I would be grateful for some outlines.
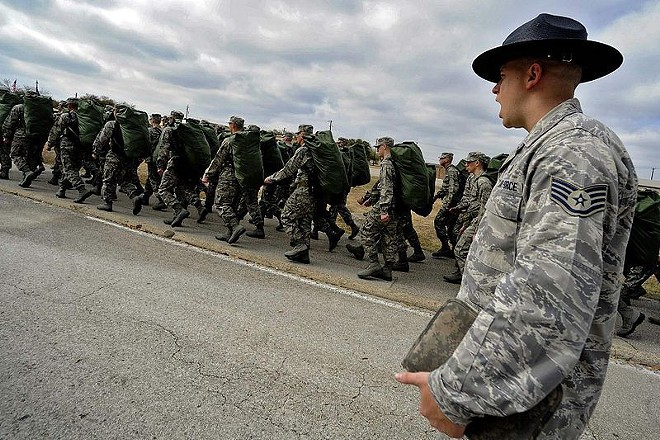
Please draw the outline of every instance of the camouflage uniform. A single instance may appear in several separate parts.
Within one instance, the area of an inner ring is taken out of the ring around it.
[[[93,143],[93,152],[96,157],[105,157],[103,169],[103,175],[101,197],[107,206],[112,204],[118,183],[123,193],[127,194],[129,198],[133,199],[140,194],[140,191],[131,180],[131,173],[130,168],[133,162],[128,159],[125,154],[122,147],[116,142],[116,137],[120,136],[118,122],[113,120],[107,122],[95,139]]]
[[[63,177],[60,182],[60,190],[62,193],[67,189],[68,183],[73,188],[81,192],[85,192],[85,185],[80,175],[83,153],[79,138],[78,116],[76,111],[72,110],[67,110],[60,114],[50,131],[48,139],[48,145],[55,146],[59,145],[59,152],[62,164],[62,169]]]
[[[456,245],[457,238],[453,230],[455,224],[457,220],[457,214],[449,210],[456,205],[462,196],[461,191],[461,183],[460,172],[454,164],[450,164],[445,168],[445,173],[440,190],[435,194],[435,199],[441,199],[441,207],[434,220],[434,227],[436,234],[442,245],[442,249],[449,249],[449,243]]]
[[[239,222],[237,215],[237,211],[243,194],[237,178],[235,174],[232,147],[232,137],[227,137],[222,141],[221,145],[211,163],[204,174],[210,179],[217,179],[217,184],[215,192],[215,207],[218,215],[226,228],[231,231],[238,226]]]
[[[151,146],[151,153],[144,161],[147,166],[147,179],[142,197],[145,202],[149,197],[155,193],[158,201],[163,202],[158,194],[158,191],[161,179],[156,162],[152,157],[162,134],[162,129],[159,127],[149,126],[149,134]]]
[[[30,173],[36,169],[36,165],[29,160],[30,154],[32,148],[26,135],[24,115],[24,104],[18,104],[13,106],[9,114],[4,121],[2,129],[4,139],[10,143],[10,156],[17,168],[24,173]]]
[[[383,254],[385,265],[391,267],[396,262],[399,246],[397,233],[398,227],[398,219],[395,212],[394,193],[396,174],[392,158],[389,156],[382,159],[380,169],[379,179],[376,185],[370,192],[369,199],[371,203],[372,209],[365,213],[365,221],[360,230],[359,239],[364,248],[366,255],[371,263],[379,263],[378,253],[379,249]],[[384,224],[380,218],[381,214],[390,214],[390,221]]]
[[[281,170],[266,178],[275,184],[294,177],[293,190],[287,200],[282,211],[281,218],[285,228],[290,237],[290,243],[293,248],[302,245],[309,249],[310,245],[311,224],[315,205],[312,195],[313,190],[312,183],[314,168],[311,152],[307,146],[303,146],[297,149]]]
[[[490,197],[466,262],[465,272],[458,296],[480,314],[450,359],[430,375],[429,384],[440,408],[451,421],[462,425],[485,414],[501,416],[531,409],[560,383],[563,389],[563,399],[558,409],[543,430],[540,438],[566,439],[578,437],[583,430],[599,398],[606,372],[622,280],[623,260],[632,222],[637,192],[637,180],[631,159],[617,136],[601,123],[583,115],[577,99],[569,99],[552,110],[536,123],[526,138],[502,166],[497,184]]]
[[[468,210],[478,205],[478,209],[476,215],[471,219],[469,223],[464,223],[464,229],[459,238],[454,248],[454,252],[458,269],[461,273],[463,272],[467,255],[480,221],[484,213],[486,204],[493,188],[491,180],[483,173],[473,179],[473,191],[475,199],[468,202]],[[469,214],[470,218],[473,215]]]

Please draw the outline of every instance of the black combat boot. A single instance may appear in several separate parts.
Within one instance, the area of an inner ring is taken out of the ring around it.
[[[105,202],[97,206],[97,209],[100,210],[110,212],[114,211],[113,210],[112,205],[112,201],[103,201]]]
[[[360,244],[347,243],[346,245],[346,249],[358,260],[362,260],[365,256],[365,252],[364,247]]]
[[[62,187],[61,186],[55,194],[56,197],[61,198],[67,198],[66,195],[66,189]]]
[[[61,176],[60,173],[54,172],[53,171],[51,178],[46,182],[49,184],[54,186],[58,186],[59,185],[59,181]]]
[[[200,204],[201,205],[197,207],[198,215],[197,223],[202,223],[207,217],[209,212],[208,210],[205,206]]]
[[[83,187],[78,189],[79,194],[78,198],[74,199],[74,203],[77,203],[82,204],[89,197],[94,194],[94,190],[87,190]]]
[[[328,250],[330,251],[334,250],[337,246],[342,236],[345,232],[342,228],[338,228],[338,230],[332,230],[335,228],[330,228],[326,231],[326,235],[328,236]]]
[[[132,198],[133,209],[132,211],[133,215],[138,215],[142,208],[143,202],[143,200],[141,196],[136,196]]]
[[[285,257],[292,261],[308,264],[310,263],[309,256],[309,248],[304,244],[298,244],[288,251],[284,253]]]
[[[462,280],[462,273],[460,269],[456,269],[456,271],[448,275],[443,276],[444,280],[447,282],[454,284],[460,284]]]
[[[408,261],[411,262],[419,262],[423,261],[427,258],[426,257],[421,246],[415,246],[414,248],[414,252],[409,256],[408,257]]]
[[[318,240],[319,238],[319,230],[315,225],[312,229],[310,236],[310,238],[314,240]]]
[[[435,258],[452,258],[454,257],[454,253],[449,244],[447,240],[442,240],[441,243],[441,248],[437,251],[432,253],[432,257]]]
[[[153,210],[159,211],[163,211],[167,209],[167,205],[159,198],[157,198],[157,201],[155,205],[153,206],[152,207]]]
[[[403,250],[399,250],[398,255],[398,261],[393,264],[391,268],[392,270],[402,272],[409,272],[409,265],[407,255],[407,251],[408,250],[404,249]]]
[[[9,169],[7,168],[2,168],[4,169],[0,170],[0,179],[4,180],[8,180],[9,178]]]
[[[363,271],[358,272],[357,276],[362,279],[366,279],[375,278],[391,281],[392,277],[391,272],[391,265],[388,269],[389,274],[386,271],[385,267],[381,266],[378,261],[372,261]]]
[[[173,206],[174,212],[174,216],[170,224],[171,227],[180,227],[184,219],[190,216],[190,212],[186,209],[182,207],[181,203],[177,203]]]
[[[236,228],[233,229],[227,241],[227,243],[232,244],[236,242],[246,231],[245,227],[239,224]]]
[[[359,233],[360,229],[358,225],[354,222],[351,222],[349,225],[351,229],[351,233],[348,238],[349,240],[353,240]]]
[[[142,201],[142,206],[149,206],[150,204],[150,196],[145,193],[143,193],[140,197]]]
[[[24,173],[23,179],[19,184],[20,187],[26,188],[30,187],[31,184],[36,178],[39,174],[40,173],[36,170],[26,173]]]
[[[247,231],[246,234],[247,236],[253,238],[264,239],[265,237],[265,233],[263,224],[259,225],[256,225],[254,230],[250,231]]]
[[[215,238],[220,241],[224,241],[227,242],[233,231],[233,229],[229,227],[225,233],[226,234],[219,234],[215,235]]]

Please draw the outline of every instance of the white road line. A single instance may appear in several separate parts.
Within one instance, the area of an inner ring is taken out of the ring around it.
[[[310,285],[332,291],[339,294],[363,300],[372,303],[403,311],[410,312],[420,316],[433,317],[432,313],[362,293],[352,290],[313,280],[276,269],[271,268],[251,262],[221,254],[210,250],[204,249],[185,243],[179,241],[134,229],[109,221],[90,216],[86,216],[86,218],[136,234],[172,244],[226,261],[238,264],[272,274],[284,277]]]

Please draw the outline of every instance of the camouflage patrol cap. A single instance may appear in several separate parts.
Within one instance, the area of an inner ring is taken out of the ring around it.
[[[377,139],[376,143],[374,146],[375,148],[379,148],[379,146],[384,145],[390,147],[394,146],[394,142],[393,138],[389,137],[382,137]]]
[[[74,97],[68,97],[66,101],[67,104],[73,104],[77,105],[79,101],[78,102],[78,98]]]
[[[259,132],[261,131],[260,127],[254,124],[249,124],[247,128],[248,131],[254,131]]]
[[[470,152],[466,158],[465,157],[465,162],[471,162],[478,161],[482,163],[483,163],[487,161],[487,157],[484,153],[480,152],[476,151],[478,152]]]
[[[231,116],[229,119],[228,123],[233,124],[234,124],[238,127],[242,128],[244,125],[244,119],[240,117],[236,116]]]
[[[170,117],[174,118],[176,120],[181,120],[184,118],[184,114],[181,112],[176,110],[172,110],[170,113]]]
[[[453,153],[449,152],[443,152],[439,157],[439,159],[453,159]]]
[[[152,113],[150,117],[150,119],[154,121],[159,123],[162,119],[162,118],[161,114],[156,113]]]
[[[293,134],[289,132],[285,132],[283,135],[283,138],[287,139],[291,139],[293,138]]]
[[[306,135],[312,135],[313,133],[313,127],[312,125],[301,124],[298,128],[298,134],[302,133]]]

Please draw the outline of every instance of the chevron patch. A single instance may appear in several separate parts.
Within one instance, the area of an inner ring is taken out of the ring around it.
[[[608,188],[607,184],[595,184],[582,188],[564,180],[556,178],[552,178],[551,191],[551,199],[556,203],[568,214],[572,216],[585,217],[604,211],[607,198],[607,192]]]

